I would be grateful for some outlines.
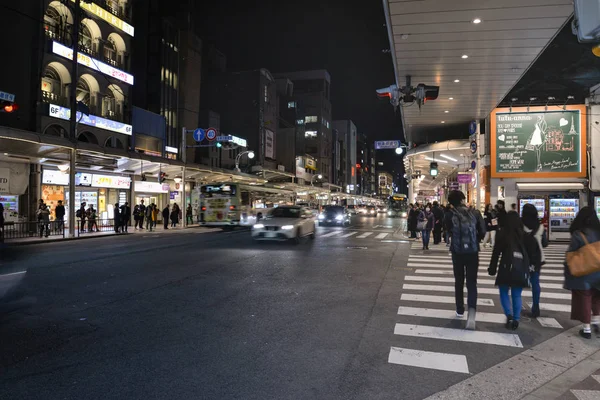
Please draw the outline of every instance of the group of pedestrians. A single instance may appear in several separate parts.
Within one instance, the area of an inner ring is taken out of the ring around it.
[[[144,204],[144,200],[142,199],[139,204],[135,206],[133,212],[135,229],[144,229],[144,221],[146,231],[151,231],[156,228],[159,214],[162,216],[163,225],[164,229],[174,228],[180,223],[182,215],[182,211],[178,204],[174,203],[172,207],[168,204],[167,204],[160,213],[158,207],[154,202],[147,206]],[[188,223],[192,223],[192,208],[189,204],[186,213],[186,218]]]
[[[442,239],[449,244],[447,229],[444,225],[445,215],[450,212],[451,206],[449,205],[445,207],[441,206],[437,201],[425,205],[419,204],[410,204],[408,214],[408,230],[410,234],[410,238],[415,239],[421,238],[423,242],[423,250],[429,250],[429,245],[431,238],[433,232],[433,241],[434,245],[441,243]]]

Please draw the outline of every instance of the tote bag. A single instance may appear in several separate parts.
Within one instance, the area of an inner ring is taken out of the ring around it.
[[[584,276],[596,272],[600,271],[600,241],[590,244],[584,234],[580,232],[581,237],[585,244],[577,250],[566,253],[567,265],[571,274],[576,277]]]

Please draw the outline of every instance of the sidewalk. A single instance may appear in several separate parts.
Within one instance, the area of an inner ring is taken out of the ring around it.
[[[153,234],[169,234],[185,232],[191,229],[197,228],[199,233],[219,232],[223,230],[220,228],[203,227],[198,224],[193,224],[185,227],[180,226],[166,230],[161,225],[150,231],[143,229],[136,230],[133,226],[129,226],[126,234],[121,233],[117,234],[113,230],[89,233],[87,232],[81,232],[78,237],[76,232],[74,237],[68,237],[68,230],[65,230],[65,236],[51,236],[47,238],[36,236],[26,238],[12,239],[8,239],[4,241],[4,245],[20,245],[37,244],[58,242],[74,240],[87,239],[128,235],[137,235],[142,234],[146,235]]]

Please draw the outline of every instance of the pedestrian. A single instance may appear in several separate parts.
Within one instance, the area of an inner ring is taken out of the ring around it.
[[[158,206],[154,203],[152,203],[152,217],[153,227],[156,228],[158,219],[159,211]]]
[[[38,214],[38,218],[40,230],[40,238],[43,236],[48,237],[50,233],[49,231],[50,219],[50,211],[45,203],[42,203],[40,207],[37,212]]]
[[[407,224],[411,239],[415,239],[417,238],[416,233],[417,229],[418,217],[419,213],[417,212],[416,205],[412,204],[410,204],[409,208]]]
[[[446,223],[446,221],[450,219],[452,214],[452,207],[449,203],[445,208],[444,213],[443,227],[444,233],[444,240],[446,244],[446,247],[450,247],[450,230]]]
[[[154,225],[153,220],[153,214],[154,216],[153,208],[153,204],[150,204],[145,208],[146,212],[145,218],[146,220],[146,230],[152,231],[153,225]]]
[[[120,233],[121,231],[121,227],[122,223],[119,205],[118,203],[115,203],[113,210],[114,212],[114,227],[115,233]]]
[[[85,232],[85,226],[86,214],[87,216],[86,211],[85,206],[86,208],[86,202],[82,202],[80,208],[78,209],[76,213],[76,217],[80,219],[80,226],[79,228],[80,232]]]
[[[540,316],[540,301],[541,293],[540,278],[541,268],[545,263],[545,257],[544,248],[548,246],[548,236],[544,226],[540,223],[537,208],[531,204],[525,204],[522,210],[522,220],[524,227],[525,234],[532,236],[536,241],[537,247],[540,255],[539,260],[533,260],[537,262],[531,263],[533,267],[530,273],[530,280],[531,284],[533,301],[531,311],[531,317],[536,318]]]
[[[189,225],[193,224],[193,211],[191,203],[190,205],[189,203],[186,209],[186,224]]]
[[[93,206],[94,205],[90,205],[87,212],[88,226],[90,232],[94,232],[94,226],[97,233],[99,230],[97,224],[97,215],[96,211]]]
[[[61,234],[64,230],[64,226],[65,208],[62,200],[58,200],[58,203],[55,209],[55,228],[57,232],[61,232]]]
[[[486,226],[486,234],[484,239],[483,244],[486,248],[491,245],[492,250],[495,244],[495,240],[498,222],[496,212],[494,208],[491,204],[487,204],[484,213],[484,218]]]
[[[429,246],[430,236],[431,232],[434,227],[435,223],[435,218],[433,213],[431,209],[431,205],[432,204],[428,203],[423,211],[419,214],[418,219],[418,230],[420,230],[422,234],[423,250],[429,250]]]
[[[163,208],[162,214],[164,229],[168,229],[168,223],[170,214],[169,210],[169,206],[168,203],[164,209]]]
[[[464,292],[465,276],[468,293],[467,303],[468,307],[468,316],[466,328],[474,331],[475,325],[477,298],[477,278],[479,263],[479,243],[485,235],[485,221],[478,210],[469,210],[465,203],[465,195],[460,191],[453,191],[449,193],[448,200],[452,207],[451,212],[446,216],[445,223],[450,234],[450,250],[452,257],[455,285],[456,316],[460,318],[464,317]]]
[[[433,230],[434,241],[434,245],[440,244],[442,240],[442,232],[444,216],[444,212],[437,201],[434,201],[432,211],[435,220]]]
[[[564,272],[565,279],[564,288],[571,291],[572,295],[571,308],[571,319],[580,321],[583,325],[579,333],[583,338],[591,339],[591,329],[593,324],[595,333],[600,333],[600,272],[594,272],[590,274],[578,277],[573,276],[570,271],[566,262]],[[591,244],[600,240],[600,222],[594,209],[588,206],[581,209],[570,226],[571,240],[568,252],[575,252],[587,244]]]
[[[144,218],[147,217],[147,208],[144,204],[144,200],[143,199],[140,201],[139,210],[139,229],[144,229]],[[148,226],[146,223],[146,228],[147,230]]]
[[[177,224],[179,221],[179,208],[177,204],[175,203],[173,206],[170,216],[171,222],[171,227],[175,228]]]
[[[516,212],[509,212],[506,219],[504,229],[499,232],[493,251],[488,271],[489,276],[496,276],[495,284],[499,289],[501,305],[507,318],[506,328],[516,330],[519,325],[522,302],[522,289],[530,286],[530,267],[540,263],[540,252],[534,237],[525,233],[521,219]]]
[[[138,229],[140,214],[140,210],[139,205],[136,204],[134,207],[133,211],[134,223],[134,229],[136,230]]]
[[[505,208],[505,204],[504,200],[498,200],[496,206],[496,210],[498,222],[498,229],[496,230],[500,230],[503,228],[507,213]]]
[[[122,230],[124,233],[128,233],[128,226],[130,222],[131,216],[131,209],[128,202],[126,202],[120,207],[121,215],[121,222]]]
[[[516,214],[517,210],[517,205],[516,203],[512,203],[511,206],[511,211],[509,212],[515,212]]]

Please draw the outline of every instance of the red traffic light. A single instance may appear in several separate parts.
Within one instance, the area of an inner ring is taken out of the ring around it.
[[[2,112],[11,113],[17,110],[18,110],[18,105],[15,103],[4,101],[5,102],[0,102],[0,109]]]

